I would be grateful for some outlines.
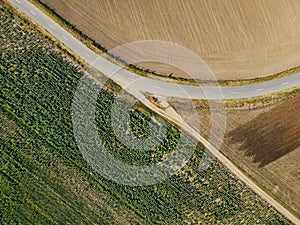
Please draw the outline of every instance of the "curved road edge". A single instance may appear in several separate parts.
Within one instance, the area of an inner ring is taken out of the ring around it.
[[[190,99],[224,100],[239,99],[257,97],[266,95],[282,91],[300,86],[300,72],[295,74],[272,80],[260,83],[248,85],[219,87],[220,86],[200,86],[203,92],[199,92],[199,87],[168,82],[158,80],[147,77],[142,77],[122,68],[111,62],[101,57],[82,43],[67,31],[32,4],[25,0],[7,0],[12,4],[47,31],[67,47],[83,59],[89,64],[92,65],[101,72],[111,78],[118,83],[126,84],[127,88],[138,90],[142,87],[143,91],[155,94],[182,98],[182,93],[187,93],[186,97]],[[216,90],[221,88],[223,94],[221,97]],[[127,85],[131,83],[131,87]]]

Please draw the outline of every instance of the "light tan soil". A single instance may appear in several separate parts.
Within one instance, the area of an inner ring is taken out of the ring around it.
[[[219,80],[241,79],[252,78],[274,74],[300,65],[300,44],[299,40],[300,28],[300,1],[296,0],[223,0],[219,1],[215,0],[206,1],[168,0],[164,1],[156,0],[144,0],[140,1],[126,0],[121,1],[111,0],[57,0],[41,0],[52,8],[60,15],[83,32],[108,49],[111,49],[119,45],[133,41],[148,40],[163,40],[177,43],[192,50],[202,58],[211,68]],[[169,74],[174,71],[174,76],[187,76],[178,72],[173,70],[165,71],[166,67],[163,67],[161,72]],[[147,64],[152,69],[159,72],[160,66]]]

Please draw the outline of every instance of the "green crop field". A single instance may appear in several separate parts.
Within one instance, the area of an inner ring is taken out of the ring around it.
[[[0,15],[0,44],[1,48],[0,73],[0,224],[180,224],[184,223],[221,224],[290,224],[287,220],[273,208],[263,201],[218,162],[214,161],[206,171],[198,171],[198,165],[203,153],[198,146],[190,161],[178,174],[161,183],[155,185],[132,187],[115,183],[102,177],[94,171],[83,158],[77,147],[73,133],[71,113],[72,99],[82,73],[81,68],[74,63],[48,38],[3,2],[1,2]],[[176,147],[180,132],[168,123],[168,135],[157,148],[143,154],[125,147],[117,139],[113,132],[109,111],[115,99],[114,92],[108,88],[98,94],[96,119],[99,135],[109,151],[118,159],[134,165],[146,165],[158,162],[164,155],[169,153]],[[137,137],[149,136],[148,122],[153,113],[137,104],[130,117],[130,128]],[[116,104],[121,111],[127,103],[125,99]],[[188,137],[184,137],[185,147],[192,144]],[[158,122],[155,126],[157,133],[162,132]]]

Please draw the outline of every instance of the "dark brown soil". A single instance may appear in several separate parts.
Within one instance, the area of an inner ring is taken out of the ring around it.
[[[239,150],[244,151],[246,156],[252,156],[254,163],[259,163],[259,167],[262,167],[272,162],[290,152],[300,146],[300,96],[299,96],[284,103],[261,115],[241,126],[228,133],[228,135],[233,142],[241,143]]]

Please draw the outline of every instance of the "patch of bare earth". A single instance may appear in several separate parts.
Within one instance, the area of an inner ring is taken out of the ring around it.
[[[222,1],[212,0],[208,1],[202,0],[197,1],[177,0],[143,0],[139,1],[129,0],[118,1],[114,0],[87,0],[41,0],[57,12],[57,13],[108,50],[120,45],[134,41],[147,40],[162,40],[177,43],[193,51],[205,61],[220,80],[252,78],[274,74],[300,65],[300,44],[299,40],[300,28],[300,0],[236,0]],[[173,76],[187,76],[172,69],[167,72],[165,66],[161,67],[156,64],[146,64],[150,69],[168,74],[174,72]],[[121,55],[125,60],[127,55]]]
[[[260,164],[257,166],[262,167],[276,160],[300,146],[300,98],[298,97],[287,102],[261,115],[228,133],[228,135],[234,143],[240,143],[239,150],[244,152],[245,155],[253,158],[253,162]]]

